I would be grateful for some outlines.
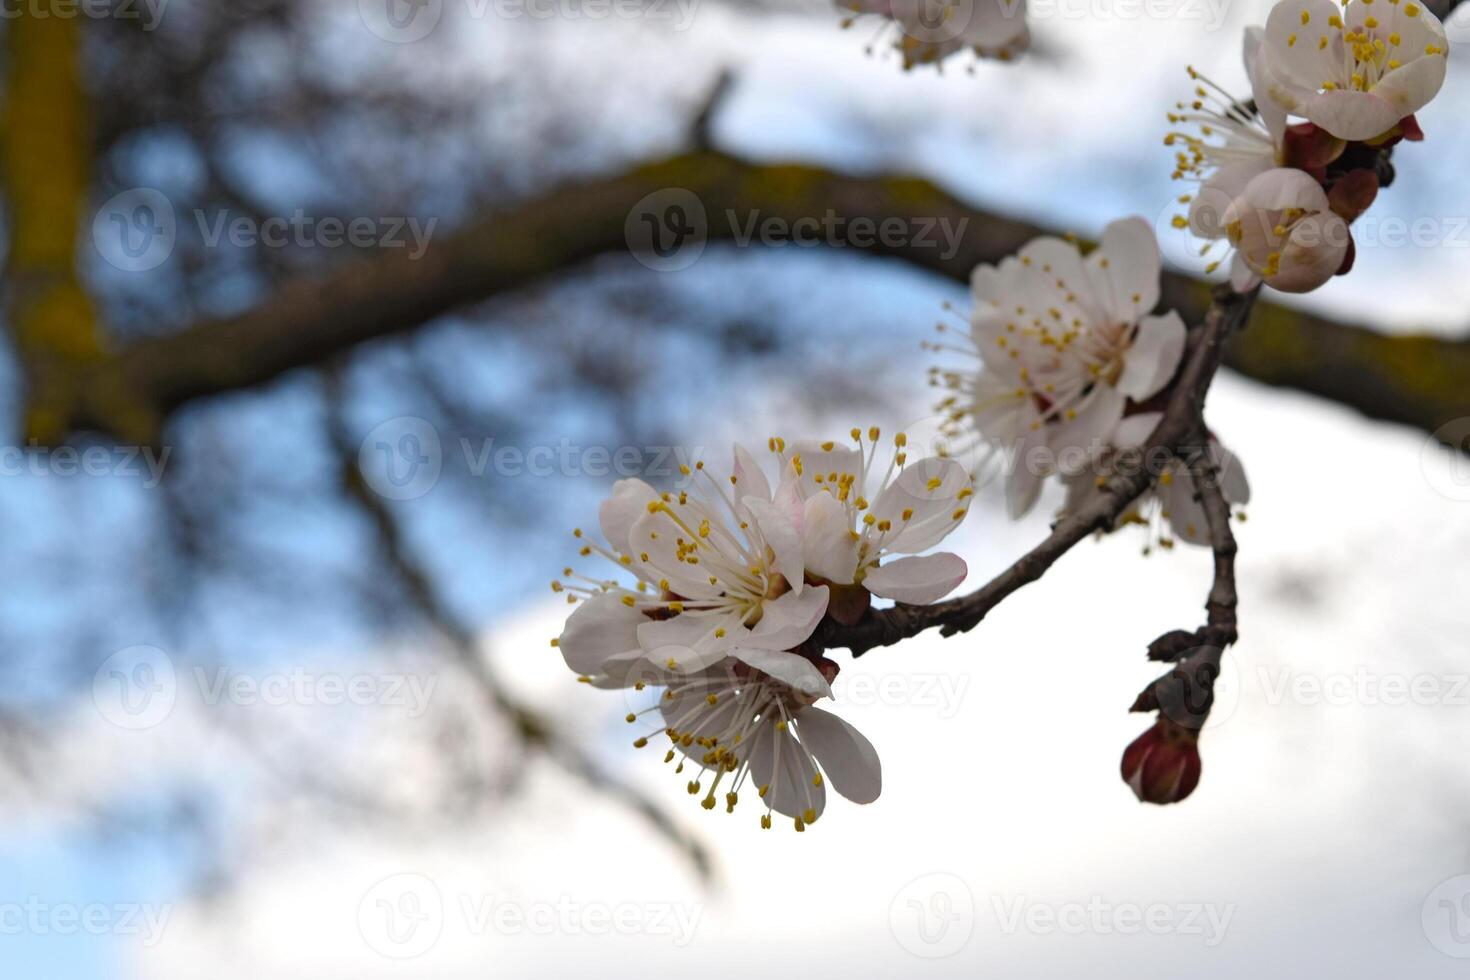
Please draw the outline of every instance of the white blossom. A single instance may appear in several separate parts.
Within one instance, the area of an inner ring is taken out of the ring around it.
[[[1231,274],[1232,285],[1241,292],[1263,282],[1280,291],[1299,293],[1311,291],[1331,279],[1343,266],[1351,245],[1351,234],[1347,222],[1331,210],[1327,194],[1313,177],[1293,168],[1275,168],[1256,177],[1240,192],[1225,213],[1225,226],[1229,240],[1235,251]]]
[[[848,28],[862,15],[875,15],[885,21],[880,40],[890,33],[897,33],[890,46],[900,53],[905,69],[922,64],[938,64],[957,52],[969,50],[981,58],[1009,61],[1026,52],[1030,41],[1026,23],[1026,0],[836,0],[838,9],[851,15],[842,24]]]
[[[1249,102],[1239,99],[1191,67],[1189,72],[1196,85],[1191,102],[1178,104],[1168,118],[1176,126],[1194,127],[1171,131],[1165,139],[1166,145],[1177,146],[1175,179],[1198,181],[1198,191],[1180,196],[1179,203],[1188,205],[1188,213],[1174,218],[1174,227],[1187,228],[1199,238],[1210,240],[1225,238],[1224,215],[1230,204],[1253,178],[1284,163],[1287,113],[1268,98],[1269,78],[1264,62],[1264,29],[1255,26],[1246,28],[1243,57],[1253,96]],[[1213,272],[1219,263],[1214,261],[1206,271]]]
[[[1160,297],[1161,257],[1151,226],[1139,217],[1115,221],[1105,229],[1099,246],[1085,258],[1074,244],[1057,238],[1041,237],[997,265],[978,266],[972,277],[973,311],[960,343],[937,345],[978,359],[977,369],[938,372],[937,382],[953,392],[939,405],[948,415],[952,435],[969,434],[1011,455],[1006,488],[1009,512],[1017,518],[1034,506],[1045,477],[1064,468],[1063,460],[1106,442],[1130,403],[1143,403],[1162,390],[1175,374],[1183,351],[1186,329],[1177,313],[1151,314]]]
[[[789,449],[778,443],[783,462],[783,478],[775,494],[776,504],[800,530],[803,543],[803,559],[808,576],[835,586],[859,585],[874,595],[919,605],[939,600],[963,580],[967,571],[964,561],[951,553],[919,555],[940,543],[965,519],[973,492],[971,475],[954,459],[935,456],[910,462],[906,454],[907,438],[902,432],[894,438],[895,449],[880,477],[877,468],[879,429],[869,428],[865,444],[860,428],[851,429],[852,447],[830,442],[797,444]]]
[[[1351,141],[1371,140],[1392,132],[1401,120],[1429,104],[1445,81],[1449,48],[1441,21],[1422,4],[1405,0],[1351,0],[1341,9],[1330,0],[1284,0],[1271,10],[1265,29],[1266,66],[1270,77],[1269,95],[1283,110],[1306,119],[1341,139]]]
[[[1148,537],[1143,550],[1146,555],[1155,547],[1170,549],[1179,540],[1196,545],[1209,545],[1208,527],[1203,507],[1197,498],[1194,478],[1187,466],[1176,458],[1170,458],[1160,466],[1156,482],[1128,506],[1117,523],[1140,525],[1147,529]],[[1094,486],[1099,476],[1122,451],[1144,447],[1149,436],[1163,418],[1161,412],[1141,412],[1124,419],[1115,430],[1107,448],[1095,455],[1089,468],[1066,477],[1067,496],[1062,513],[1071,511]],[[1250,489],[1241,460],[1211,435],[1205,450],[1216,469],[1221,491],[1228,504],[1242,507],[1250,502]]]

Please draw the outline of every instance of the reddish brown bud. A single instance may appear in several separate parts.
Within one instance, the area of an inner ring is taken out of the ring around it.
[[[1332,211],[1350,223],[1367,211],[1378,195],[1380,184],[1378,175],[1370,169],[1356,169],[1343,174],[1335,180],[1328,194],[1329,202]]]
[[[1310,123],[1289,126],[1285,135],[1283,151],[1283,164],[1312,174],[1320,179],[1328,166],[1339,158],[1348,146],[1347,142]]]
[[[1348,248],[1343,260],[1342,264],[1335,275],[1340,276],[1348,274],[1352,269],[1355,263],[1356,255],[1356,248],[1355,241],[1350,233],[1348,243]]]
[[[871,602],[871,594],[860,585],[851,584],[847,585],[829,585],[829,599],[827,614],[834,620],[843,625],[852,626],[860,622],[869,609]]]
[[[1156,724],[1128,746],[1122,757],[1121,775],[1140,801],[1162,805],[1181,801],[1189,796],[1198,784],[1202,766],[1197,744],[1198,733],[1161,717]]]

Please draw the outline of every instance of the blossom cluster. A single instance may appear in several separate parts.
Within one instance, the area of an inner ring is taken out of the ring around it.
[[[1026,20],[1026,0],[835,0],[838,9],[848,15],[842,24],[848,28],[865,16],[876,16],[881,23],[880,39],[897,52],[905,69],[920,65],[939,65],[952,55],[967,51],[979,58],[1008,61],[1018,58],[1030,47],[1030,37]]]
[[[619,481],[599,511],[601,541],[578,529],[582,556],[605,558],[617,571],[611,578],[566,571],[551,587],[576,607],[554,644],[581,681],[600,688],[659,691],[656,702],[627,714],[639,748],[666,737],[665,762],[698,767],[687,787],[708,808],[733,812],[748,782],[761,800],[763,828],[779,813],[803,830],[823,814],[827,786],[856,803],[872,802],[882,790],[880,758],[864,735],[816,703],[832,696],[839,665],[824,656],[824,624],[859,624],[877,599],[922,606],[940,601],[967,576],[963,559],[934,549],[966,518],[977,476],[948,452],[977,450],[982,463],[1006,461],[1005,500],[1013,519],[1031,512],[1052,476],[1061,482],[1065,514],[1129,454],[1146,448],[1163,419],[1191,344],[1184,320],[1161,306],[1162,257],[1152,224],[1135,216],[1108,224],[1094,248],[1047,235],[971,275],[972,309],[932,347],[966,359],[958,366],[933,368],[949,450],[910,462],[904,433],[880,456],[878,429],[851,430],[851,444],[768,442],[775,477],[738,444],[729,476],[718,480],[701,463],[680,468],[689,486],[663,491],[637,478]],[[1444,82],[1448,44],[1438,19],[1411,0],[1283,0],[1262,27],[1247,28],[1243,55],[1253,97],[1242,102],[1191,68],[1195,97],[1171,111],[1168,144],[1178,147],[1174,177],[1199,183],[1173,222],[1205,240],[1204,255],[1226,242],[1233,288],[1308,292],[1352,267],[1352,226],[1391,175],[1386,152],[1400,141],[1423,139],[1415,116]],[[837,0],[849,12],[883,17],[906,66],[938,62],[960,50],[1008,58],[1026,48],[1025,0]],[[1167,804],[1187,797],[1199,780],[1198,732],[1162,718],[1123,755],[1122,776],[1141,800]],[[1169,458],[1118,520],[1150,529],[1146,549],[1210,541],[1195,475],[1180,458]],[[1228,505],[1248,503],[1250,490],[1240,461],[1209,434],[1203,450]]]
[[[1067,488],[1069,503],[1080,498],[1120,451],[1143,446],[1162,416],[1159,406],[1162,394],[1177,374],[1185,348],[1186,325],[1176,312],[1153,313],[1160,300],[1161,256],[1151,225],[1135,216],[1109,224],[1095,249],[1085,256],[1076,243],[1052,237],[1040,237],[996,265],[980,265],[972,275],[973,310],[966,324],[939,326],[949,341],[932,346],[969,358],[972,363],[962,368],[934,369],[931,382],[949,391],[937,408],[946,415],[946,431],[959,442],[982,443],[1007,457],[1006,500],[1012,518],[1021,518],[1035,506],[1047,477],[1058,476]],[[1153,489],[1132,505],[1123,520],[1150,526],[1152,540],[1167,548],[1177,539],[1204,544],[1205,524],[1189,471],[1175,460],[1163,466]],[[1250,490],[1237,458],[1216,444],[1209,447],[1222,473],[1222,489],[1231,504],[1247,504]]]
[[[909,461],[905,434],[897,435],[885,469],[879,467],[879,430],[851,430],[852,444],[768,442],[778,470],[774,484],[752,454],[737,445],[728,484],[716,479],[701,462],[683,469],[689,488],[661,492],[640,479],[620,480],[600,509],[601,544],[579,529],[582,555],[603,557],[622,574],[612,578],[588,577],[569,568],[551,587],[578,606],[553,644],[584,682],[603,688],[662,689],[657,702],[626,717],[630,725],[650,716],[633,744],[640,748],[661,735],[670,741],[665,760],[699,767],[687,788],[713,810],[722,784],[726,809],[733,811],[748,780],[764,805],[761,826],[771,827],[772,812],[786,815],[800,831],[822,814],[827,784],[852,801],[865,804],[880,795],[880,759],[866,737],[814,703],[830,696],[838,667],[810,642],[825,618],[850,625],[864,615],[874,596],[914,604],[937,602],[965,579],[966,564],[951,553],[926,554],[963,522],[973,495],[972,477],[957,460],[938,456]]]
[[[1179,198],[1189,211],[1174,218],[1174,224],[1206,240],[1205,255],[1220,241],[1233,251],[1231,284],[1242,291],[1263,282],[1283,292],[1308,292],[1352,268],[1356,252],[1349,225],[1370,207],[1389,172],[1383,165],[1383,151],[1401,141],[1424,138],[1414,114],[1434,99],[1445,79],[1449,47],[1443,26],[1430,10],[1411,0],[1345,0],[1341,8],[1330,0],[1284,0],[1272,9],[1265,26],[1246,29],[1243,57],[1253,97],[1240,101],[1192,68],[1193,98],[1168,114],[1170,122],[1180,127],[1165,137],[1166,144],[1177,147],[1175,178],[1199,182],[1198,192]]]

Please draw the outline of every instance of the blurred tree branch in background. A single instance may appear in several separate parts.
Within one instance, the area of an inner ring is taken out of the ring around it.
[[[625,223],[641,198],[660,190],[683,187],[697,195],[706,208],[710,240],[732,239],[739,228],[724,212],[795,220],[835,212],[840,229],[851,219],[968,222],[965,238],[953,256],[934,246],[870,244],[866,251],[902,259],[963,283],[977,263],[997,261],[1047,229],[969,206],[927,180],[902,176],[854,177],[812,166],[759,164],[704,150],[651,163],[614,176],[566,186],[507,210],[481,217],[452,236],[434,240],[416,262],[399,253],[352,261],[327,274],[288,280],[270,297],[245,313],[132,344],[114,357],[80,366],[65,424],[135,440],[158,434],[128,430],[123,419],[163,417],[190,400],[256,385],[376,338],[405,332],[467,304],[521,289],[604,254],[626,250]],[[1343,323],[1284,306],[1261,303],[1251,328],[1233,339],[1225,364],[1266,384],[1299,390],[1349,406],[1371,418],[1401,423],[1430,432],[1466,412],[1470,381],[1470,339],[1386,335],[1364,325]],[[1197,322],[1209,309],[1210,285],[1172,271],[1165,276],[1163,303]],[[120,416],[119,400],[135,410]]]
[[[81,222],[92,188],[92,112],[80,73],[83,21],[75,17],[50,16],[31,5],[16,6],[5,36],[6,73],[4,114],[0,124],[0,164],[5,184],[9,230],[6,294],[7,316],[29,390],[24,430],[42,442],[56,442],[67,436],[71,407],[86,396],[76,386],[89,384],[90,368],[103,359],[93,304],[78,277],[76,258]]]

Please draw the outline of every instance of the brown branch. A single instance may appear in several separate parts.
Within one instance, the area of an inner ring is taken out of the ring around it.
[[[1184,365],[1167,402],[1163,418],[1142,449],[1123,454],[1108,475],[1055,525],[1046,539],[985,585],[969,595],[926,606],[897,605],[883,610],[870,609],[858,623],[849,627],[826,619],[813,639],[811,648],[847,647],[856,657],[875,647],[890,645],[938,626],[945,637],[972,629],[999,603],[1024,586],[1038,580],[1064,554],[1094,532],[1112,529],[1128,507],[1149,488],[1157,474],[1147,461],[1171,457],[1188,461],[1208,456],[1203,411],[1206,394],[1222,362],[1227,339],[1246,325],[1258,293],[1239,294],[1221,286],[1206,319],[1190,332]],[[1210,531],[1216,539],[1217,577],[1210,601],[1214,622],[1214,603],[1219,599],[1221,617],[1228,611],[1232,631],[1234,619],[1233,572],[1234,541],[1229,532],[1227,506],[1223,534],[1217,534],[1212,516]],[[1221,575],[1231,576],[1228,596]],[[1208,517],[1214,508],[1213,500],[1205,506]],[[1222,573],[1221,556],[1229,552]]]
[[[186,402],[268,382],[289,370],[318,364],[365,341],[411,330],[458,307],[518,290],[603,254],[627,250],[624,227],[637,202],[662,189],[687,188],[704,204],[708,240],[731,240],[753,213],[790,222],[833,214],[838,244],[901,259],[964,283],[977,263],[996,261],[1048,230],[969,206],[928,181],[904,177],[853,177],[810,166],[758,164],[703,150],[642,166],[621,174],[559,189],[434,240],[416,262],[398,250],[352,261],[327,275],[290,281],[256,308],[229,319],[199,323],[170,335],[141,341],[83,370],[70,403],[51,406],[69,429],[96,429],[133,442],[154,442],[167,415]],[[1384,334],[1263,303],[1254,329],[1234,343],[1226,364],[1266,383],[1295,388],[1351,405],[1367,415],[1433,431],[1470,410],[1470,341]],[[964,228],[964,236],[953,254],[939,245],[855,243],[845,237],[850,221],[861,218],[876,222],[895,218],[930,227]],[[1193,323],[1209,308],[1210,287],[1196,279],[1166,272],[1163,301]]]
[[[607,768],[558,735],[545,718],[510,694],[483,655],[473,632],[443,603],[427,569],[414,557],[398,523],[383,499],[367,484],[357,463],[357,451],[340,411],[340,381],[335,368],[326,372],[329,398],[328,435],[339,463],[345,489],[375,530],[384,558],[403,584],[411,604],[437,632],[447,640],[459,666],[474,684],[490,711],[509,720],[523,748],[541,752],[587,786],[638,813],[661,836],[686,856],[701,879],[708,881],[714,876],[711,858],[704,845],[680,826],[664,809],[637,788],[614,777]]]

